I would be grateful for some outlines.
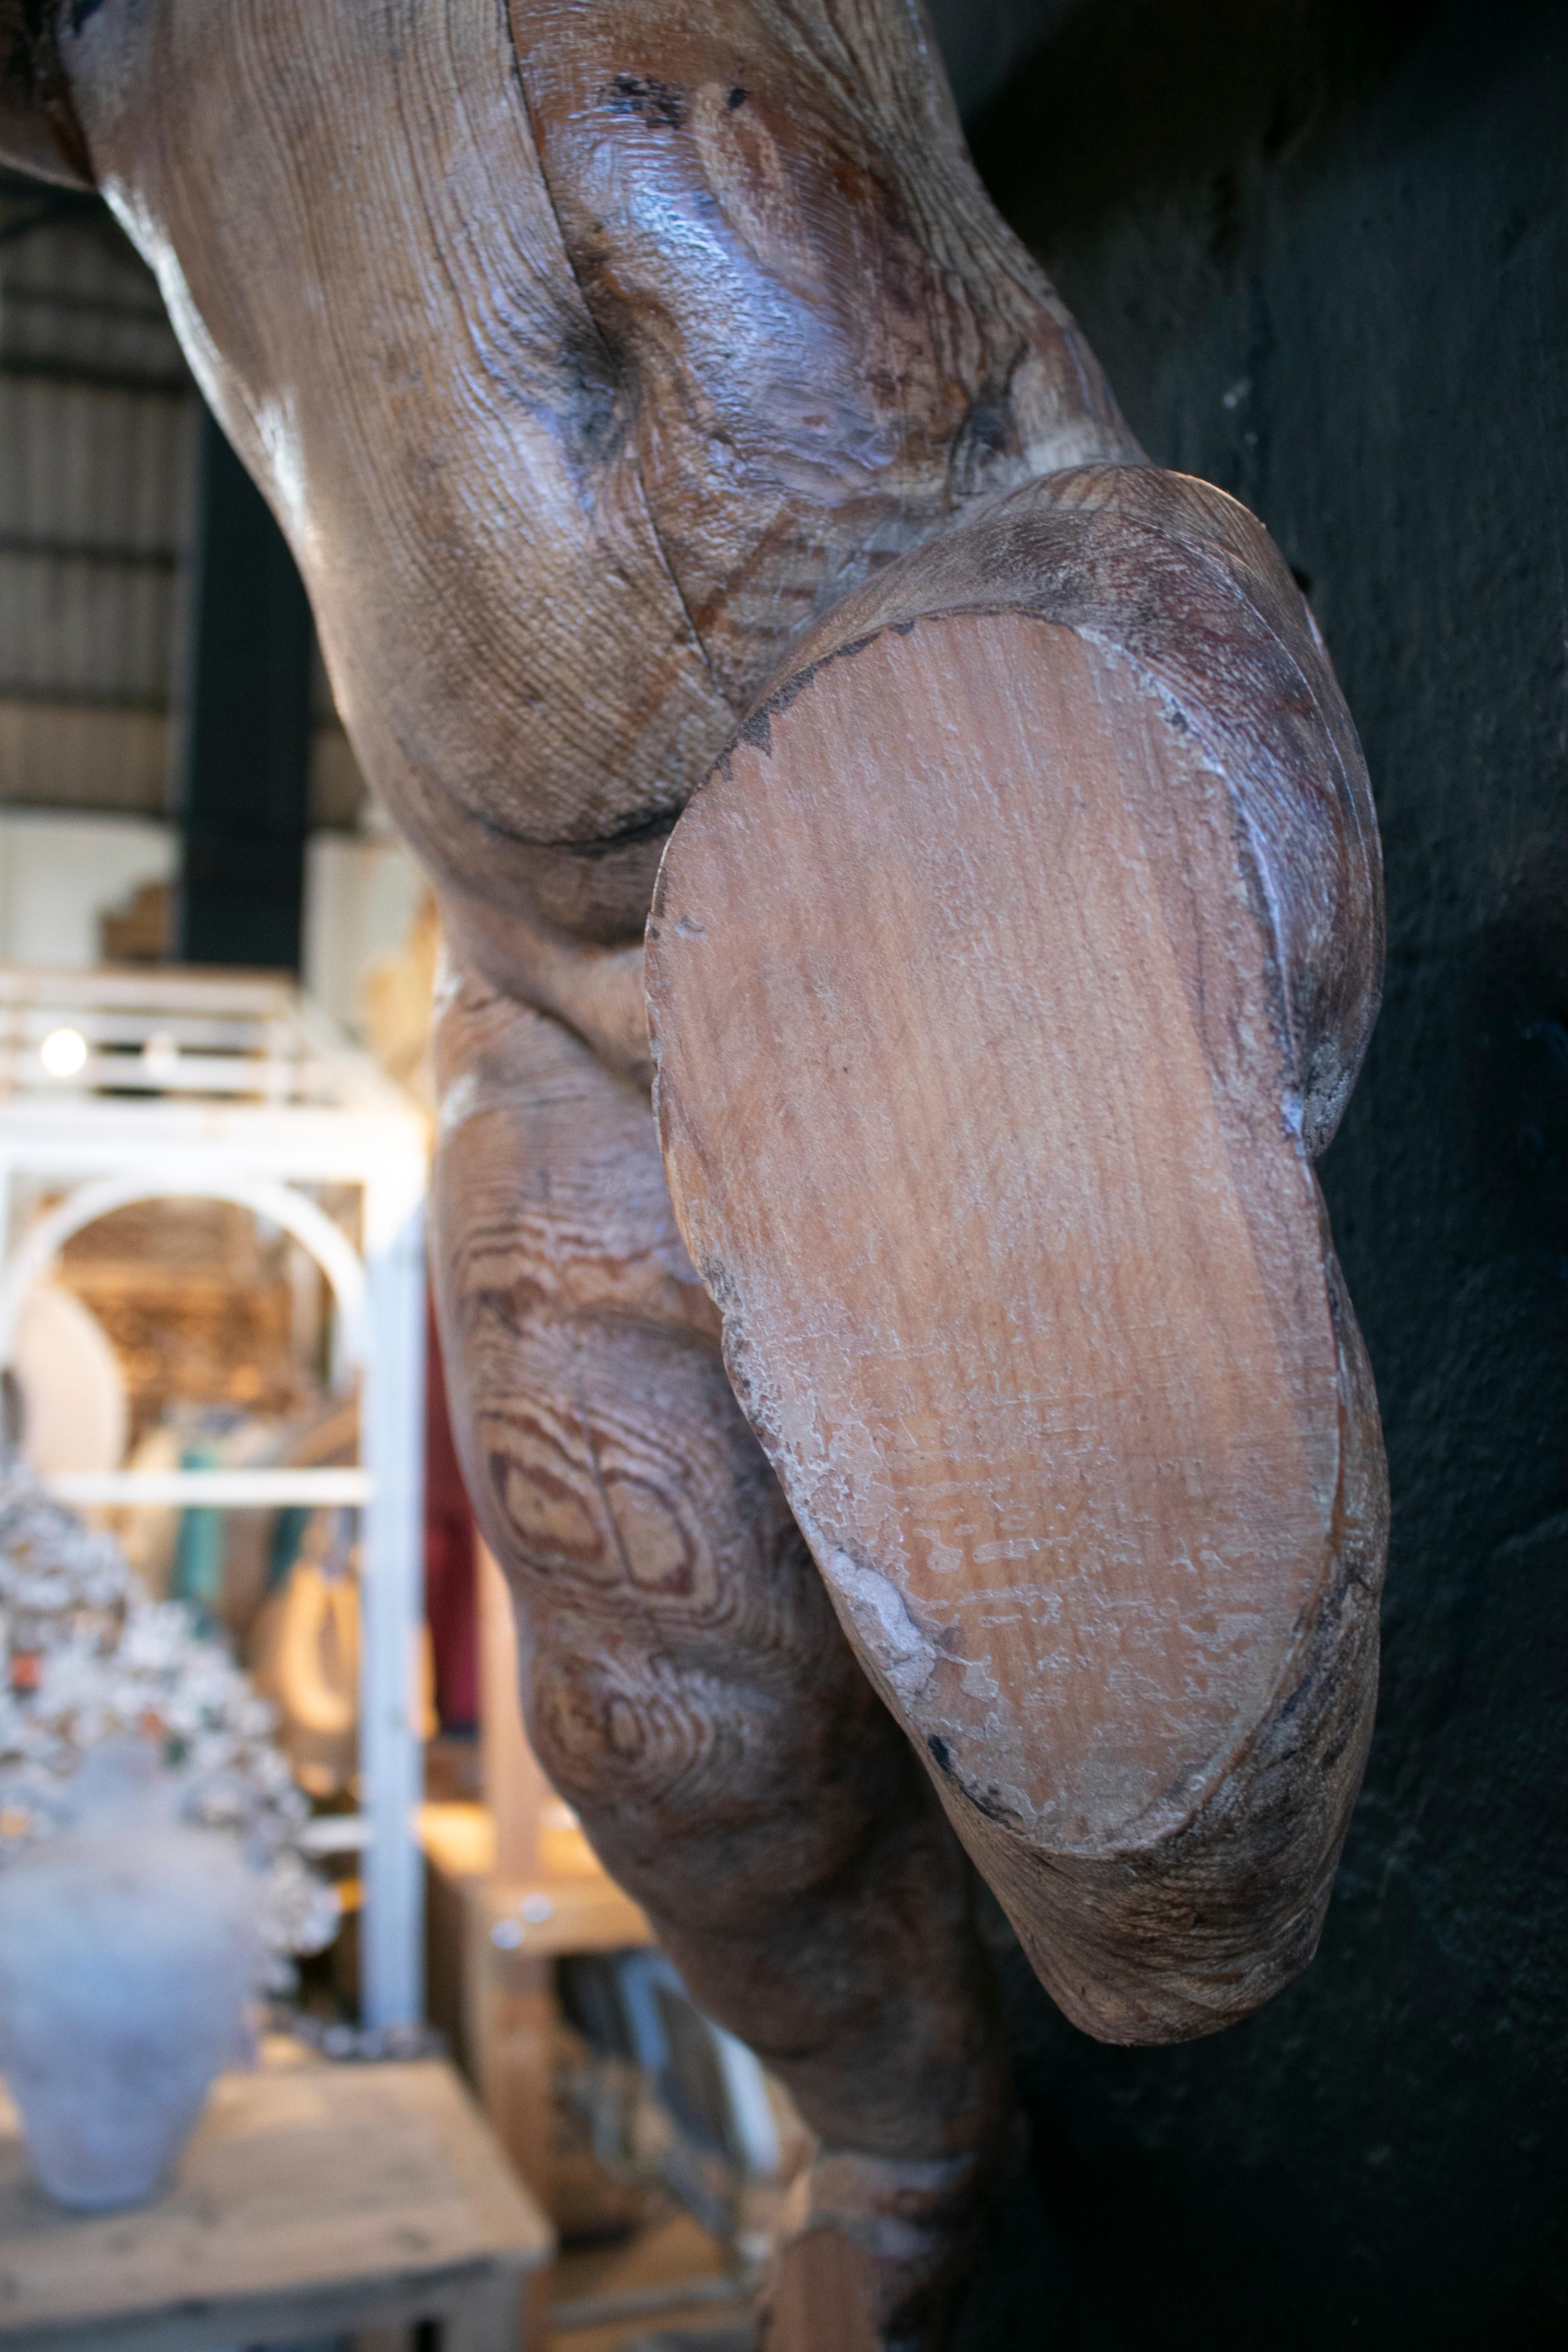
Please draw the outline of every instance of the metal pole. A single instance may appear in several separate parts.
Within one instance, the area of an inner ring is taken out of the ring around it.
[[[423,1619],[426,1277],[422,1203],[400,1188],[367,1186],[365,1205],[368,1344],[362,1404],[362,1461],[372,1475],[372,1492],[363,1522],[360,1765],[368,1832],[361,1937],[362,2021],[372,2028],[417,2021],[424,2009],[423,1861],[417,1840],[417,1811],[424,1790],[419,1661]]]

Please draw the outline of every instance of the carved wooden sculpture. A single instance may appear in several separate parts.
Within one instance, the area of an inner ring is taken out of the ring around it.
[[[1342,1108],[1374,1012],[1381,949],[1376,835],[1355,739],[1310,619],[1261,528],[1220,493],[1148,467],[1071,322],[982,194],[914,0],[11,0],[0,89],[10,154],[99,184],[154,268],[200,383],[290,534],[358,757],[437,881],[453,962],[443,1003],[438,1276],[476,1504],[518,1597],[527,1714],[538,1752],[707,2005],[778,2068],[823,2142],[763,2332],[777,2352],[942,2344],[1010,2111],[963,1849],[997,1890],[1051,1993],[1089,2032],[1129,2042],[1204,2032],[1253,2010],[1310,1958],[1366,1750],[1384,1514],[1375,1404],[1310,1165]],[[667,1186],[649,1100],[642,932],[662,855],[648,969]]]

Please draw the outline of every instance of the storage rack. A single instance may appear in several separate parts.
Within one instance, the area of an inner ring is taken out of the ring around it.
[[[62,970],[0,966],[0,1367],[9,1360],[20,1301],[72,1234],[130,1202],[183,1196],[236,1202],[291,1234],[320,1265],[333,1297],[335,1362],[362,1375],[358,1466],[109,1473],[57,1478],[53,1491],[70,1505],[354,1506],[362,1512],[360,1757],[364,1902],[361,1946],[361,2003],[367,2026],[414,2022],[423,2012],[423,1878],[416,1821],[424,1781],[418,1686],[423,1580],[423,1486],[426,1284],[423,1226],[428,1143],[422,1116],[293,984],[273,975],[153,969]],[[363,1203],[359,1247],[301,1187],[314,1182],[357,1186]],[[61,1188],[60,1198],[25,1231],[13,1233],[14,1184],[24,1174]],[[80,1063],[56,1076],[47,1064]]]

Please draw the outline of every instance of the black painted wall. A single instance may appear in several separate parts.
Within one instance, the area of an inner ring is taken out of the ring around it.
[[[1386,1003],[1360,1087],[1321,1174],[1379,1382],[1394,1496],[1381,1709],[1371,1769],[1318,1960],[1262,2017],[1209,2042],[1159,2053],[1100,2049],[1059,2020],[997,1929],[1036,2150],[1034,2177],[999,2218],[963,2352],[1184,2352],[1568,2347],[1568,5],[1492,0],[1396,7],[1364,0],[1032,0],[1054,29],[970,121],[981,169],[1080,318],[1151,455],[1231,488],[1262,515],[1310,593],[1364,739],[1383,825],[1391,928]]]

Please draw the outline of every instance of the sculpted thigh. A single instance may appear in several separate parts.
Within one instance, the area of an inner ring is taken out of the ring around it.
[[[766,1885],[771,1900],[841,1866],[905,1766],[885,1713],[851,1655],[784,1499],[734,1399],[719,1356],[717,1318],[674,1230],[648,1104],[556,1024],[472,983],[453,992],[442,1022],[446,1103],[437,1181],[437,1273],[468,1475],[487,1538],[509,1576],[518,1607],[525,1708],[542,1760],[619,1871],[655,1886],[669,1840],[701,1823],[713,1903],[728,1913]]]

